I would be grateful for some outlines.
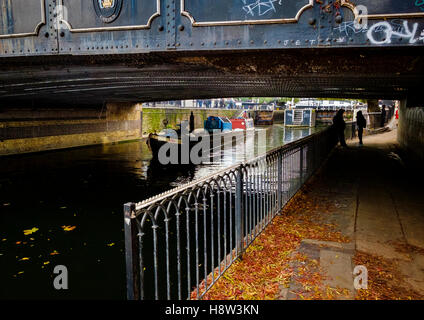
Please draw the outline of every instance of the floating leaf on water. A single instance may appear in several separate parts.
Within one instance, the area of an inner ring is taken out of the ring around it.
[[[50,256],[57,255],[59,254],[59,252],[55,250],[49,254],[52,255]]]
[[[24,235],[29,235],[34,233],[38,231],[39,229],[35,227],[34,228],[25,230],[23,231]]]
[[[65,226],[61,226],[62,229],[67,232],[72,231],[77,227],[75,226],[67,226],[63,225]]]
[[[66,209],[68,207],[64,206],[62,207],[59,208],[61,209]]]
[[[26,257],[21,258],[19,261],[25,261],[30,260],[30,258]]]
[[[115,245],[115,243],[110,243],[106,245],[110,247]]]
[[[43,262],[43,265],[47,265],[51,262],[49,261],[45,261],[47,262]]]

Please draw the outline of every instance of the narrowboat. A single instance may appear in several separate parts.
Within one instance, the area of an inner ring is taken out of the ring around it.
[[[227,143],[233,143],[233,137],[244,136],[246,131],[254,129],[253,119],[242,118],[229,119],[225,117],[211,116],[204,121],[204,129],[197,129],[189,132],[188,128],[180,128],[176,130],[169,129],[165,129],[158,133],[151,133],[146,141],[153,156],[153,160],[158,160],[159,149],[168,142],[176,147],[180,155],[191,151],[193,147],[198,144],[206,135],[210,143],[209,152],[213,151],[214,148],[220,148]],[[182,134],[183,130],[187,133]]]
[[[273,121],[274,111],[272,110],[262,110],[258,111],[255,111],[255,119],[254,124],[257,125],[262,125],[264,126],[269,125],[273,125]]]
[[[235,130],[239,129],[244,130],[250,130],[254,129],[254,120],[249,118],[246,118],[240,117],[238,118],[230,119],[230,120],[232,124],[232,129]]]

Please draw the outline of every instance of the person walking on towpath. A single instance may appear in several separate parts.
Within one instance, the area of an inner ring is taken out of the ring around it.
[[[386,118],[386,109],[385,107],[387,106],[383,105],[382,107],[381,116],[381,122],[380,127],[384,127]]]
[[[189,131],[190,133],[194,131],[194,125],[195,127],[194,120],[195,122],[193,111],[191,111],[189,122]]]
[[[367,123],[365,118],[362,113],[362,111],[358,111],[357,116],[357,125],[358,131],[359,145],[363,145],[362,136],[363,138],[363,131],[366,126]]]
[[[345,111],[344,109],[340,109],[334,117],[333,120],[333,124],[336,131],[337,136],[340,143],[342,147],[347,147],[346,141],[345,140],[345,136],[344,132],[346,127],[346,124],[343,117]]]

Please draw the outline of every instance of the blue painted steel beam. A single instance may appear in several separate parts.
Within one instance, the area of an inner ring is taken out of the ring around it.
[[[0,13],[0,57],[48,55],[104,55],[175,51],[262,50],[289,48],[323,48],[424,46],[424,0],[357,0],[353,2],[344,0],[158,0],[0,0],[2,9]]]

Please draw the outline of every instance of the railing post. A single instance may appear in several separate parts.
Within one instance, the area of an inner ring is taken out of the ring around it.
[[[302,186],[303,180],[303,146],[300,146],[299,153],[300,151],[300,164],[299,168],[300,172],[299,174],[300,180],[300,187]]]
[[[278,160],[277,167],[277,194],[278,208],[280,212],[281,210],[283,205],[282,202],[282,177],[283,173],[282,166],[282,151],[280,150],[278,151],[278,155],[277,162]]]
[[[244,246],[244,225],[243,202],[243,173],[242,166],[239,166],[237,170],[238,172],[236,184],[236,188],[235,211],[235,220],[236,252],[239,258],[241,256]]]
[[[139,253],[138,234],[137,221],[132,215],[135,210],[135,203],[125,203],[124,206],[124,220],[125,242],[126,271],[127,293],[127,300],[136,300],[140,299],[140,290],[139,286],[140,282],[140,274]]]

